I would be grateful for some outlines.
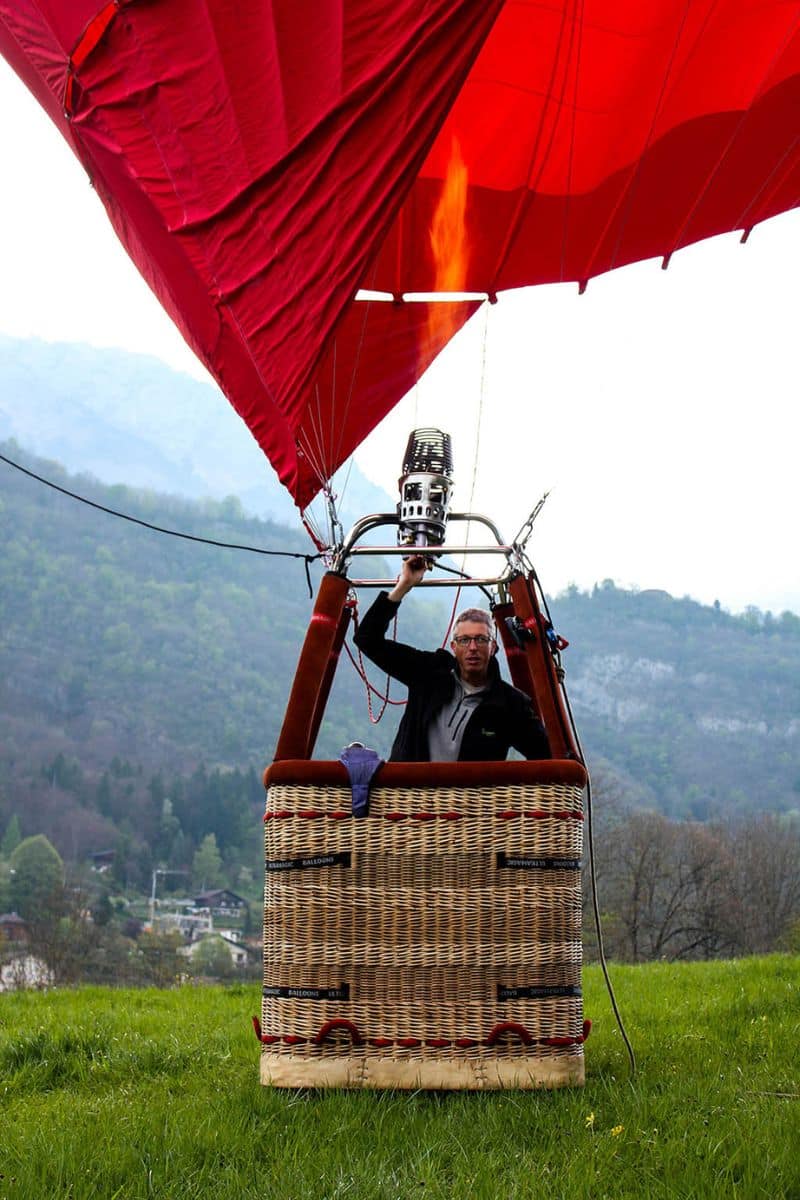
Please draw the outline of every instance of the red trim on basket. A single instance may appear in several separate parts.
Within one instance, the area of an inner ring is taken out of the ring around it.
[[[262,1033],[262,1029],[260,1021],[256,1015],[251,1018],[256,1038],[263,1044],[270,1045],[280,1041],[281,1037],[277,1035],[269,1035]]]
[[[548,759],[523,761],[431,763],[385,763],[375,776],[374,786],[405,789],[412,788],[429,789],[433,787],[491,787],[513,785],[562,785],[584,787],[586,782],[586,769],[577,761]],[[323,786],[348,787],[347,771],[340,761],[298,760],[275,761],[264,773],[265,786],[293,784]]]
[[[328,1037],[330,1033],[338,1029],[342,1029],[349,1033],[353,1046],[359,1046],[363,1044],[364,1040],[358,1029],[354,1023],[344,1018],[333,1018],[323,1024],[314,1040],[317,1045],[323,1044]]]
[[[502,1022],[495,1025],[484,1040],[462,1037],[456,1039],[436,1038],[422,1039],[414,1037],[377,1037],[365,1039],[352,1022],[343,1018],[335,1018],[325,1023],[315,1038],[311,1039],[300,1035],[270,1035],[261,1033],[258,1018],[252,1017],[258,1039],[265,1045],[271,1045],[281,1041],[288,1045],[306,1044],[310,1042],[321,1045],[335,1029],[344,1029],[349,1032],[354,1046],[366,1044],[379,1050],[393,1046],[403,1049],[411,1049],[425,1046],[436,1049],[454,1046],[460,1049],[467,1049],[479,1046],[494,1048],[505,1034],[513,1033],[527,1046],[538,1045],[559,1048],[581,1045],[588,1039],[593,1023],[588,1019],[583,1022],[582,1035],[577,1037],[555,1036],[534,1038],[524,1025],[514,1022]]]
[[[486,1039],[486,1045],[490,1047],[495,1045],[499,1039],[507,1034],[513,1034],[517,1037],[526,1045],[532,1044],[534,1040],[532,1036],[525,1026],[519,1023],[510,1021],[497,1023],[491,1030]]]
[[[495,813],[496,820],[510,820],[522,817],[533,819],[575,820],[584,821],[584,814],[579,810],[563,810],[559,811],[531,810],[523,811],[508,810]],[[336,810],[328,812],[317,810],[267,810],[264,815],[264,822],[273,819],[295,819],[312,820],[327,816],[330,820],[342,820],[350,818],[353,813],[343,810]],[[394,822],[410,819],[424,822],[437,819],[448,821],[461,820],[466,814],[455,811],[448,811],[436,813],[427,811],[407,813],[396,811],[383,814],[383,819]]]

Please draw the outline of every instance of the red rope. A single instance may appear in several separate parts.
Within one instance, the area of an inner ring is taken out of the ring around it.
[[[569,810],[550,812],[538,810],[520,812],[516,811],[502,811],[494,814],[495,819],[504,821],[521,818],[540,820],[546,819],[584,821],[583,813],[578,810]],[[318,810],[267,810],[264,815],[264,821],[276,819],[295,819],[310,820],[325,817],[336,820],[350,819],[353,813],[343,810],[325,812]],[[454,821],[462,819],[466,814],[457,811],[433,812],[409,812],[391,811],[383,814],[383,819],[394,822],[409,819],[424,822],[434,820]]]
[[[358,658],[357,663],[349,646],[346,642],[344,647],[353,666],[366,688],[368,715],[371,724],[378,724],[384,715],[387,705],[403,707],[407,704],[407,699],[399,700],[392,700],[389,695],[391,678],[387,673],[387,681],[385,694],[377,688],[368,680],[361,650],[357,646]],[[440,648],[446,648],[449,635],[455,618],[462,589],[460,584],[456,590],[452,608]],[[354,635],[358,628],[358,606],[356,601],[352,603]],[[373,695],[382,701],[382,706],[377,716],[373,714],[372,701]],[[392,640],[397,641],[397,614],[393,620]]]
[[[357,1027],[354,1023],[344,1018],[334,1018],[325,1022],[320,1029],[317,1035],[313,1040],[317,1045],[322,1045],[327,1039],[331,1033],[337,1030],[342,1030],[348,1033],[354,1046],[361,1046],[364,1040]],[[308,1038],[297,1039],[306,1043]],[[289,1040],[289,1036],[283,1036],[285,1042]]]
[[[366,688],[368,715],[371,724],[378,724],[384,715],[387,705],[403,707],[407,704],[407,700],[392,700],[389,695],[391,678],[387,672],[386,694],[382,693],[368,680],[361,650],[357,646],[358,658],[358,664],[355,660],[348,644],[345,641],[345,648],[351,662]],[[357,600],[352,602],[352,608],[354,636],[358,628],[358,607]],[[373,694],[383,701],[381,709],[377,716],[374,715],[372,707],[372,698]],[[393,640],[396,641],[397,627],[397,615],[395,615],[393,626]]]
[[[265,1045],[273,1045],[279,1042],[289,1045],[313,1044],[322,1045],[335,1030],[342,1030],[350,1035],[352,1044],[356,1046],[367,1044],[378,1049],[394,1046],[403,1049],[412,1049],[424,1046],[436,1049],[453,1047],[467,1049],[481,1046],[503,1049],[502,1039],[508,1034],[514,1034],[527,1046],[541,1045],[556,1048],[564,1048],[581,1045],[588,1039],[592,1023],[589,1019],[583,1021],[582,1034],[576,1037],[561,1036],[533,1037],[524,1026],[515,1022],[504,1022],[496,1024],[484,1040],[468,1037],[423,1039],[411,1036],[395,1037],[380,1036],[368,1038],[363,1037],[353,1022],[343,1018],[334,1018],[324,1023],[315,1038],[293,1034],[275,1035],[262,1033],[258,1018],[253,1016],[252,1021],[258,1040]]]
[[[495,1025],[487,1036],[486,1041],[486,1046],[494,1046],[500,1039],[512,1034],[526,1045],[530,1045],[534,1040],[532,1036],[525,1026],[517,1022],[509,1021],[505,1021]]]
[[[407,700],[395,700],[390,698],[389,694],[391,677],[387,674],[387,685],[385,694],[373,685],[368,679],[360,650],[358,650],[358,662],[356,662],[349,645],[345,642],[345,649],[352,664],[357,674],[364,684],[366,689],[369,719],[374,724],[379,723],[385,711],[387,704],[394,706],[403,706],[407,705]],[[376,718],[372,710],[372,698],[373,694],[384,702],[380,712]]]

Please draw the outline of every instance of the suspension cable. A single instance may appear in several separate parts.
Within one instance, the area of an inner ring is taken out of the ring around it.
[[[321,554],[310,554],[299,552],[283,551],[208,538],[160,526],[129,514],[108,507],[70,490],[34,472],[0,453],[0,460],[28,477],[70,498],[118,519],[124,520],[155,532],[189,541],[221,548],[245,551],[271,557],[286,557],[304,561],[310,595],[313,595],[309,570],[310,564],[320,558]]]
[[[593,913],[598,946],[598,955],[614,1015],[629,1057],[631,1076],[635,1077],[637,1068],[634,1050],[624,1025],[611,980],[605,953],[597,885],[591,778],[587,769],[587,839],[589,851],[590,877]],[[561,686],[571,728],[582,764],[586,767],[586,761],[566,687],[562,676]],[[532,577],[540,595],[548,622],[553,625],[545,594],[537,573],[532,569]]]

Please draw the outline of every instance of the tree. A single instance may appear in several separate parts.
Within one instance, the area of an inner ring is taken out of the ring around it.
[[[12,906],[11,899],[11,878],[10,869],[8,863],[0,857],[0,912],[6,912],[10,910]]]
[[[219,886],[223,883],[222,862],[215,834],[211,833],[204,838],[194,856],[192,867],[192,875],[194,886],[202,890]]]
[[[0,841],[0,857],[6,858],[10,857],[22,840],[19,819],[16,813],[13,813],[9,821],[1,843]]]
[[[733,827],[730,836],[732,869],[728,883],[731,901],[735,908],[739,948],[744,953],[759,954],[772,952],[779,947],[787,932],[800,917],[800,828],[795,822],[782,820],[771,815],[762,814]]]
[[[164,987],[173,985],[180,976],[184,960],[177,955],[183,940],[178,932],[161,934],[155,933],[144,933],[138,938],[137,949],[148,978],[155,986]]]
[[[113,914],[113,909],[110,898],[107,892],[102,891],[91,906],[90,910],[93,923],[98,927],[102,927],[108,925],[112,918]]]
[[[22,840],[10,857],[11,883],[10,887],[12,907],[24,920],[48,920],[57,918],[63,903],[64,866],[60,856],[47,838],[41,834]]]
[[[155,849],[156,857],[163,861],[171,861],[176,841],[181,838],[182,834],[180,822],[174,813],[172,801],[169,797],[164,796],[161,803],[161,813]]]

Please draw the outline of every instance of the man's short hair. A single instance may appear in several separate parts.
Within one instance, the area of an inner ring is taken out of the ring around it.
[[[494,625],[492,616],[488,610],[477,608],[469,608],[464,610],[457,616],[453,625],[453,637],[459,624],[465,622],[471,622],[482,623],[486,625],[491,636],[494,637]]]

